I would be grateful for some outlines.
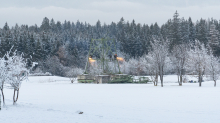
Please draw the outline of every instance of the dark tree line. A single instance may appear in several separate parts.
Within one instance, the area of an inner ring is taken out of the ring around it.
[[[39,66],[44,72],[51,68],[51,64],[56,64],[52,67],[56,67],[60,65],[64,67],[72,67],[76,66],[82,68],[84,68],[86,61],[86,57],[89,50],[89,45],[92,38],[95,39],[106,37],[115,39],[118,51],[125,53],[131,58],[138,58],[146,54],[151,50],[151,46],[150,42],[155,36],[169,41],[169,50],[172,51],[174,47],[179,44],[185,44],[194,43],[196,39],[205,44],[205,45],[210,44],[214,51],[214,55],[219,56],[220,54],[220,34],[219,36],[220,28],[220,22],[214,19],[201,19],[193,22],[191,18],[186,19],[180,18],[178,13],[175,11],[173,18],[168,20],[166,23],[160,26],[157,23],[149,25],[136,23],[134,19],[132,22],[126,22],[122,17],[119,22],[113,22],[109,25],[103,24],[99,21],[94,25],[90,25],[89,23],[83,23],[78,21],[75,23],[69,21],[65,21],[62,23],[59,21],[55,22],[53,19],[49,20],[46,16],[43,20],[41,26],[35,25],[30,26],[26,25],[16,25],[10,28],[6,22],[4,27],[0,29],[0,56],[2,57],[13,46],[19,53],[23,53],[25,58],[30,59],[30,61],[40,62]],[[59,75],[64,75],[58,68],[53,71],[60,71],[52,73]]]

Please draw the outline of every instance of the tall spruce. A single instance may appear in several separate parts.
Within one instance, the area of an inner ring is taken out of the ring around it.
[[[177,44],[182,44],[182,39],[181,34],[182,36],[181,31],[181,21],[179,17],[179,13],[176,11],[173,16],[173,18],[170,30],[170,50],[172,50],[174,46],[179,45]]]

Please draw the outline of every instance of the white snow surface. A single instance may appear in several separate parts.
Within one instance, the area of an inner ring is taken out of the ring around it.
[[[177,80],[177,76],[171,75],[165,77],[165,83],[163,88],[159,86],[156,87],[151,84],[79,84],[76,82],[72,84],[68,78],[52,76],[45,76],[29,77],[29,81],[22,82],[20,93],[17,105],[12,105],[13,90],[5,89],[6,106],[0,112],[0,123],[220,123],[220,100],[219,96],[220,92],[220,86],[217,81],[217,87],[214,87],[214,82],[211,81],[203,82],[200,88],[198,83],[183,83],[183,86],[178,86]],[[83,112],[83,114],[79,114],[79,112]]]

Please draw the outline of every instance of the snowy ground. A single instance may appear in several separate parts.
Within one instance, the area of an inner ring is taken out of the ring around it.
[[[220,101],[219,97],[220,91],[220,86],[217,82],[217,87],[213,87],[213,82],[206,82],[202,83],[202,87],[199,87],[198,83],[184,83],[182,87],[177,86],[177,76],[165,76],[165,84],[163,88],[159,86],[155,87],[151,84],[76,84],[78,83],[71,84],[68,78],[56,77],[49,77],[45,76],[39,77],[29,77],[29,82],[23,82],[22,85],[19,98],[16,106],[12,105],[13,90],[5,89],[6,102],[6,107],[0,111],[0,123],[219,123],[220,119]],[[83,114],[79,114],[79,112],[83,112]]]

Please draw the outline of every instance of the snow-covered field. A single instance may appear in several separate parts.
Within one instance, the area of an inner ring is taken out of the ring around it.
[[[173,75],[165,77],[165,83],[163,88],[159,86],[155,87],[151,84],[76,84],[78,83],[71,84],[68,78],[56,77],[55,76],[29,77],[29,82],[23,82],[21,87],[19,99],[16,106],[12,105],[13,90],[5,89],[6,102],[6,107],[0,111],[0,123],[219,123],[220,121],[220,83],[217,82],[217,87],[213,87],[213,82],[203,82],[201,87],[199,87],[198,83],[183,83],[182,87],[176,85],[177,77]],[[79,114],[79,112],[83,112],[83,114]]]

